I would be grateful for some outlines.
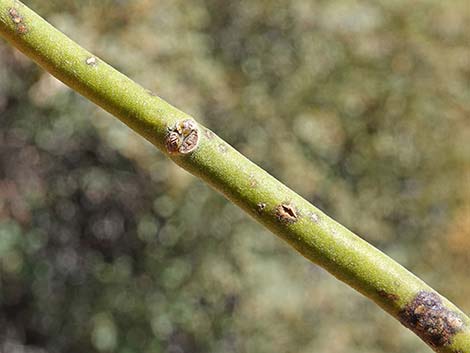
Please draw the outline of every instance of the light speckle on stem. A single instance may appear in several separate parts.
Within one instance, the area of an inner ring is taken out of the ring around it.
[[[222,143],[218,145],[218,148],[221,153],[225,154],[227,151],[227,147],[223,144]]]
[[[309,212],[308,215],[311,221],[315,222],[313,223],[318,223],[320,220],[319,216],[317,216],[319,215],[313,212]]]
[[[249,184],[251,188],[256,188],[258,186],[258,182],[253,174],[250,174],[249,179]]]
[[[213,139],[215,135],[211,130],[207,129],[205,129],[205,135],[209,140]]]
[[[92,66],[96,66],[97,64],[97,60],[96,58],[92,56],[93,57],[88,57],[85,62],[87,65]]]

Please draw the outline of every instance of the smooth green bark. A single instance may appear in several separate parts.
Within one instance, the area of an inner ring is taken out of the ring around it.
[[[174,129],[177,122],[191,118],[134,82],[71,40],[17,0],[0,0],[0,35],[59,79],[118,118],[152,143],[182,167],[205,181],[232,201],[311,261],[325,268],[331,273],[377,303],[381,307],[414,331],[437,352],[451,352],[470,353],[470,319],[444,297],[435,295],[435,291],[414,275],[393,260],[329,217],[246,158],[208,129],[198,124],[199,142],[196,149],[190,153],[169,153],[166,142],[170,129]]]

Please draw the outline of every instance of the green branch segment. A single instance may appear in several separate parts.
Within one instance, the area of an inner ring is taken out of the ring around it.
[[[71,40],[17,0],[0,0],[0,35],[60,80],[118,118],[157,147],[179,165],[205,181],[293,247],[306,258],[319,265],[375,302],[404,325],[412,330],[437,352],[470,353],[470,319],[454,305],[396,262],[326,215],[307,201],[250,161],[211,131],[199,124],[193,119],[134,82]]]

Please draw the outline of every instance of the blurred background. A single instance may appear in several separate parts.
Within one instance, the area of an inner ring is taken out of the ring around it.
[[[201,121],[250,158],[326,212],[407,267],[470,313],[470,6],[468,1],[402,0],[262,0],[132,0],[111,1],[31,0],[25,2],[65,33],[127,75]],[[318,267],[312,265],[201,182],[183,171],[125,126],[51,77],[0,39],[0,351],[5,353],[106,352],[163,352],[174,353],[221,352],[362,352],[430,352],[429,348],[378,307]]]

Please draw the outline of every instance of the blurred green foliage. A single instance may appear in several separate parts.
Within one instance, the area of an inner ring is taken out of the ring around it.
[[[214,0],[57,1],[32,0],[26,2],[58,28],[132,78],[206,124],[234,146],[306,198],[380,248],[456,302],[465,311],[470,312],[470,144],[470,7],[467,1],[344,0],[240,1]],[[429,352],[425,345],[376,306],[301,257],[199,181],[180,170],[134,133],[58,82],[2,41],[0,50],[0,352],[175,352]]]

